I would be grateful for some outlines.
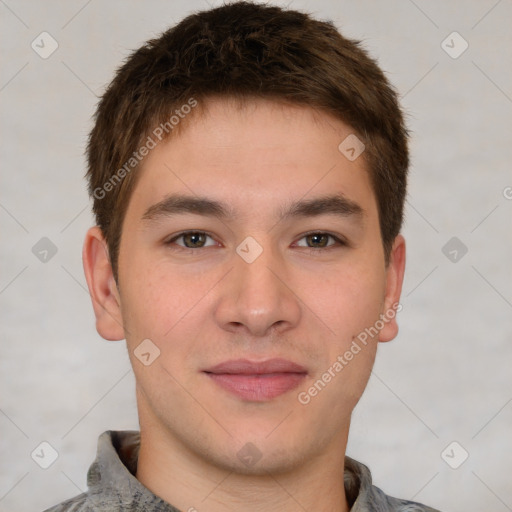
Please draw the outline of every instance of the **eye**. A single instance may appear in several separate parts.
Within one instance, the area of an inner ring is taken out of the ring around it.
[[[311,232],[302,236],[300,240],[295,246],[311,249],[311,252],[318,252],[318,249],[330,250],[342,246],[348,245],[346,241],[333,234],[324,232]],[[211,235],[203,231],[186,231],[172,237],[165,242],[166,245],[175,245],[184,249],[199,249],[211,246],[215,246],[216,244]],[[211,243],[207,243],[207,239],[211,239]],[[305,244],[300,242],[305,239]]]
[[[304,235],[300,240],[306,240],[306,245],[296,244],[300,247],[305,247],[311,249],[328,249],[333,248],[337,246],[344,246],[348,244],[339,237],[335,235],[329,233],[321,232],[312,232]],[[331,239],[335,242],[329,244],[329,239]]]
[[[179,234],[170,239],[165,242],[167,244],[171,244],[175,243],[179,246],[188,249],[198,249],[210,246],[216,243],[206,244],[206,239],[209,238],[213,241],[212,237],[205,232],[199,231],[188,231]],[[176,243],[176,241],[182,239],[184,243]]]

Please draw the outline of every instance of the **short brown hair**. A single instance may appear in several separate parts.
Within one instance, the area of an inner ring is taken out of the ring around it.
[[[123,220],[136,180],[135,170],[150,146],[156,126],[160,126],[162,138],[173,131],[174,121],[200,102],[214,96],[232,97],[241,99],[255,97],[279,100],[320,109],[333,115],[350,125],[365,144],[364,154],[378,206],[380,228],[387,265],[393,241],[401,229],[409,161],[406,129],[396,93],[377,64],[362,48],[360,42],[344,38],[331,22],[317,20],[305,13],[242,1],[192,14],[157,38],[149,41],[133,53],[119,69],[98,105],[87,149],[89,190],[94,201],[93,210],[108,245],[114,275],[117,280],[117,261]],[[146,146],[146,151],[137,151]]]

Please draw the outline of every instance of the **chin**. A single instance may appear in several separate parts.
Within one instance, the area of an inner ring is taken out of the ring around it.
[[[218,462],[223,462],[229,470],[239,474],[252,475],[284,474],[303,464],[305,460],[315,456],[316,447],[315,443],[309,444],[312,440],[305,431],[302,435],[289,424],[276,427],[276,422],[269,424],[262,422],[261,428],[243,428],[233,431],[233,438],[229,444],[229,452],[222,454],[218,453],[216,458]]]
[[[273,451],[271,447],[264,447],[260,449],[254,444],[247,443],[243,448],[234,452],[223,454],[217,453],[211,456],[211,462],[216,466],[239,475],[256,476],[264,476],[284,474],[291,471],[303,463],[305,457],[300,455],[298,450],[294,449],[286,450],[280,448]]]

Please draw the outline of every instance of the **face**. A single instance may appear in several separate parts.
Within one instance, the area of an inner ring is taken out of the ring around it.
[[[145,161],[125,217],[120,245],[118,292],[109,280],[113,298],[98,314],[98,332],[108,339],[126,338],[136,378],[141,429],[148,425],[170,443],[217,467],[248,473],[289,470],[305,460],[343,455],[352,410],[362,394],[371,371],[378,341],[392,340],[397,331],[393,307],[399,300],[404,262],[404,240],[397,236],[388,268],[385,264],[376,203],[363,156],[351,161],[337,148],[353,131],[339,120],[304,107],[288,106],[256,99],[241,109],[226,100],[210,100],[207,112],[190,120],[181,133],[152,150]],[[88,283],[99,279],[89,270]]]

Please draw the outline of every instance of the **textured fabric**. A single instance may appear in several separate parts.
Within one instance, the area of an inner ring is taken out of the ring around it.
[[[44,512],[133,512],[137,511],[154,512],[181,512],[176,508],[165,502],[145,487],[135,478],[140,438],[138,431],[107,431],[100,435],[98,442],[97,458],[91,466],[87,474],[88,491],[47,510]],[[351,512],[440,512],[429,507],[409,501],[401,500],[387,496],[379,489],[373,485],[369,469],[364,465],[346,456],[345,463],[344,483],[347,499],[351,507]]]

